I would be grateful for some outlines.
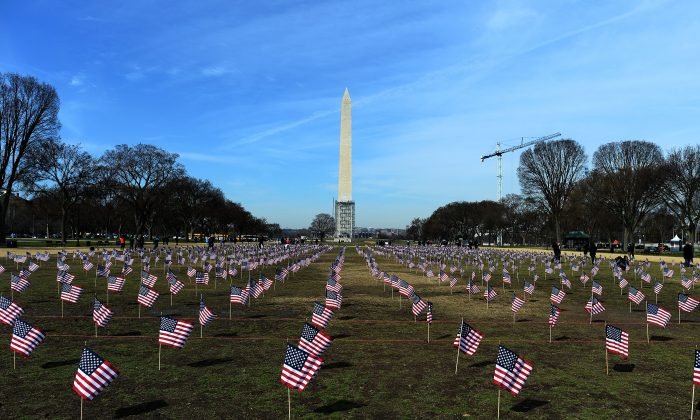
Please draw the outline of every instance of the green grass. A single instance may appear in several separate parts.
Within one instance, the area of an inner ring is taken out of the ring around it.
[[[491,382],[499,342],[534,364],[534,371],[517,399],[503,392],[500,411],[504,418],[613,418],[684,417],[689,414],[693,352],[699,336],[697,313],[683,313],[683,324],[677,325],[676,293],[680,290],[678,271],[659,297],[659,303],[674,314],[667,331],[651,325],[652,344],[646,344],[644,307],[634,305],[630,314],[626,294],[622,297],[605,263],[596,279],[605,287],[602,301],[607,309],[590,324],[583,308],[591,290],[569,274],[574,287],[564,300],[559,324],[553,330],[554,341],[550,344],[547,320],[552,275],[546,281],[540,265],[536,292],[512,322],[509,287],[502,291],[499,266],[493,279],[499,296],[487,309],[482,299],[467,296],[462,279],[452,295],[448,286],[409,271],[389,259],[378,257],[381,269],[398,275],[414,285],[418,294],[435,305],[429,345],[424,315],[414,324],[409,303],[372,278],[366,265],[354,249],[349,247],[342,275],[344,305],[325,332],[336,339],[324,356],[325,364],[304,393],[292,392],[292,416],[299,419],[329,415],[333,418],[454,418],[459,417],[494,418],[498,389]],[[109,304],[116,316],[97,338],[91,318],[95,274],[86,278],[77,261],[68,260],[73,273],[80,273],[74,283],[87,289],[77,305],[65,305],[63,320],[56,287],[54,258],[32,275],[29,291],[14,298],[26,311],[24,319],[49,335],[29,359],[17,358],[17,370],[13,370],[8,326],[1,326],[6,357],[0,357],[0,411],[8,418],[74,418],[79,414],[80,400],[71,387],[84,341],[122,373],[96,400],[84,403],[86,418],[127,416],[179,418],[196,414],[204,418],[284,418],[287,414],[287,390],[279,381],[286,340],[298,338],[304,320],[310,316],[313,301],[322,298],[329,265],[337,253],[337,248],[246,307],[234,307],[229,321],[228,280],[201,290],[208,306],[219,315],[199,339],[198,324],[184,349],[162,348],[162,371],[158,371],[158,314],[195,319],[199,301],[181,266],[174,270],[188,286],[170,303],[161,265],[151,270],[160,277],[155,288],[162,294],[152,310],[143,311],[139,320],[136,300],[138,270],[131,274],[121,295],[110,295]],[[486,336],[474,357],[462,356],[455,376],[455,353],[451,347],[461,316]],[[610,355],[610,376],[605,375],[604,320],[619,325],[630,333],[630,360]],[[522,282],[528,271],[524,262],[517,275],[511,272],[514,287],[522,296]],[[97,279],[99,297],[105,302],[105,279]],[[0,290],[9,294],[8,273],[1,277]],[[658,264],[652,263],[652,277],[660,281]],[[648,286],[641,290],[653,300],[653,292]],[[239,276],[233,284],[243,284]]]

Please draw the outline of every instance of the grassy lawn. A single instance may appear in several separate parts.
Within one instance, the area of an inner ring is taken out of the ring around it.
[[[499,266],[492,282],[499,296],[487,308],[482,298],[469,297],[464,289],[471,267],[452,294],[448,285],[412,272],[388,258],[377,257],[381,270],[396,274],[414,285],[418,294],[435,305],[430,344],[423,314],[415,324],[409,303],[372,278],[364,261],[352,248],[348,248],[342,276],[344,302],[326,331],[335,341],[324,355],[325,363],[304,393],[292,392],[292,415],[296,418],[327,416],[342,418],[455,418],[460,417],[495,418],[497,390],[492,381],[498,343],[506,346],[534,365],[534,370],[517,399],[503,392],[500,413],[505,418],[640,418],[657,417],[680,418],[689,415],[694,346],[700,341],[700,317],[697,312],[682,315],[683,323],[678,325],[676,295],[680,289],[678,268],[659,296],[659,304],[674,314],[669,329],[650,326],[651,344],[646,343],[644,304],[629,308],[626,292],[622,297],[606,262],[595,279],[605,287],[602,300],[607,310],[591,323],[583,307],[590,295],[590,283],[585,287],[567,270],[573,286],[561,306],[562,312],[549,344],[548,314],[550,288],[556,282],[550,274],[545,281],[541,264],[535,292],[513,321],[510,305],[511,289],[521,296],[528,263],[521,263],[517,273],[511,272],[514,287],[503,290]],[[32,275],[29,291],[14,298],[25,310],[24,318],[49,336],[28,359],[18,358],[14,371],[8,326],[1,326],[6,357],[0,357],[0,411],[8,418],[77,418],[80,399],[71,387],[84,342],[122,373],[96,400],[85,403],[85,418],[140,416],[174,418],[197,415],[207,418],[282,418],[287,416],[287,390],[279,381],[286,341],[298,339],[304,320],[310,317],[313,301],[322,299],[329,266],[337,254],[338,247],[246,307],[234,306],[229,319],[228,282],[199,289],[209,306],[219,317],[200,336],[196,317],[199,299],[182,266],[173,269],[187,287],[174,297],[172,307],[161,263],[151,271],[159,277],[155,289],[162,294],[153,308],[139,313],[136,298],[139,280],[138,262],[122,293],[109,295],[109,307],[116,313],[108,328],[95,337],[91,318],[95,280],[94,271],[87,277],[77,260],[67,259],[84,293],[77,305],[65,305],[62,319],[55,277],[55,256]],[[162,348],[162,371],[158,371],[158,317],[160,313],[195,321],[195,329],[184,349]],[[451,345],[462,317],[486,336],[474,357],[462,356],[455,376],[455,355]],[[627,361],[610,354],[610,375],[605,375],[604,320],[630,332],[630,357]],[[96,294],[106,303],[105,279],[98,277]],[[9,273],[1,276],[0,291],[9,295]],[[652,263],[652,279],[661,281],[658,264]],[[646,283],[642,291],[653,301],[654,293]],[[639,286],[630,271],[629,283]],[[2,262],[8,272],[16,265]],[[272,278],[274,268],[263,269]],[[244,284],[239,275],[232,283]]]

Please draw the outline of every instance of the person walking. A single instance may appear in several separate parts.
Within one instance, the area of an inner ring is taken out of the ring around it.
[[[685,261],[685,265],[686,267],[690,267],[693,263],[694,255],[694,246],[688,241],[687,240],[683,248],[683,256]]]
[[[556,261],[560,261],[561,255],[561,250],[559,244],[555,241],[552,242],[552,247],[554,255],[554,260]]]
[[[591,257],[591,260],[592,264],[595,264],[596,255],[597,251],[597,247],[595,243],[596,242],[592,242],[589,247],[589,253]]]

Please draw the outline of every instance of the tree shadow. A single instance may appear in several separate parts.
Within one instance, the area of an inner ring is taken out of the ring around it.
[[[441,336],[440,336],[436,338],[433,339],[435,340],[439,340],[452,337],[452,335],[450,334],[446,334]]]
[[[64,360],[62,361],[48,362],[41,365],[42,369],[48,369],[65,366],[71,365],[75,364],[76,366],[80,361],[81,360],[77,358],[75,359]]]
[[[128,332],[123,332],[113,333],[110,335],[115,336],[140,336],[143,334],[139,331],[126,331]]]
[[[650,335],[650,341],[659,341],[664,342],[673,340],[673,338],[672,337],[662,336],[656,336],[652,335],[651,337]]]
[[[623,372],[628,373],[633,371],[635,367],[635,364],[615,364],[612,369],[619,372]]]
[[[254,315],[251,315],[247,318],[253,319],[257,319],[267,317],[267,315],[263,314],[258,314]]]
[[[233,358],[215,358],[213,359],[207,359],[187,364],[187,366],[198,368],[206,367],[230,362],[234,360]]]
[[[114,416],[116,418],[121,418],[131,416],[135,416],[142,415],[146,413],[160,409],[168,406],[167,402],[163,400],[155,400],[147,402],[117,409]]]
[[[233,332],[231,333],[220,333],[214,334],[214,337],[234,337],[238,336],[237,333]]]
[[[562,336],[554,338],[554,341],[563,341],[568,340],[571,338],[568,336]]]
[[[331,337],[335,340],[336,339],[340,339],[350,337],[352,336],[348,334],[338,334],[338,335]]]
[[[332,369],[337,369],[349,367],[353,366],[353,364],[346,362],[332,362],[334,363],[324,364],[322,368],[325,370]]]
[[[326,414],[330,414],[343,411],[348,411],[356,408],[360,408],[366,406],[366,404],[358,403],[353,401],[343,400],[339,400],[334,403],[317,408],[313,411],[316,413]]]
[[[357,317],[351,316],[344,316],[342,317],[338,317],[339,320],[349,320],[354,319]]]
[[[494,364],[494,362],[490,361],[483,361],[481,362],[477,362],[470,365],[467,366],[469,367],[485,367]]]
[[[549,401],[530,399],[528,398],[515,405],[511,409],[511,411],[520,412],[528,412],[532,410],[549,404]]]
[[[597,320],[593,320],[592,323],[603,323],[607,321],[600,319],[595,319]]]
[[[531,320],[529,319],[517,319],[516,322],[528,322]]]

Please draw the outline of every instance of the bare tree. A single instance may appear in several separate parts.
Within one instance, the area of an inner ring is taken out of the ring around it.
[[[109,172],[112,184],[120,199],[126,202],[133,213],[136,237],[142,235],[145,227],[154,213],[159,195],[166,186],[174,179],[184,175],[184,167],[177,162],[178,155],[153,146],[140,143],[134,146],[119,145],[103,154],[102,161]]]
[[[95,180],[95,161],[89,153],[82,151],[80,145],[70,145],[55,139],[43,139],[30,155],[32,179],[32,192],[42,193],[50,197],[60,210],[60,221],[62,242],[65,243],[66,237],[66,223],[71,214],[71,210],[86,194]]]
[[[604,206],[604,210],[613,214],[622,222],[623,232],[623,243],[627,244],[633,240],[633,236],[637,228],[648,214],[658,206],[660,197],[660,188],[663,183],[661,164],[663,160],[663,155],[658,145],[647,141],[630,140],[626,141],[608,143],[599,147],[593,157],[593,165],[594,169],[592,176],[596,181],[594,185],[597,197]]]
[[[58,118],[59,99],[54,88],[47,84],[41,83],[33,77],[0,73],[0,191],[3,195],[0,201],[0,239],[4,239],[6,232],[5,222],[8,207],[15,183],[27,174],[28,165],[25,156],[28,150],[32,149],[37,143],[45,139],[57,138],[60,125]]]
[[[565,139],[556,141],[539,143],[521,155],[518,170],[518,175],[523,194],[530,199],[541,202],[545,207],[551,221],[556,242],[561,242],[561,215],[568,199],[577,181],[585,175],[587,157],[581,145],[572,139]]]
[[[327,235],[332,235],[335,231],[335,220],[330,214],[322,213],[321,214],[317,214],[311,223],[309,230],[315,235],[319,236],[321,243]]]
[[[665,160],[663,169],[665,181],[663,186],[660,190],[662,198],[670,211],[678,218],[686,232],[686,236],[689,240],[694,241],[694,235],[700,219],[700,146],[695,145],[679,149],[672,150]]]

